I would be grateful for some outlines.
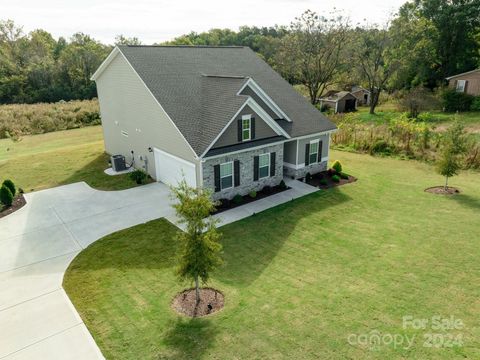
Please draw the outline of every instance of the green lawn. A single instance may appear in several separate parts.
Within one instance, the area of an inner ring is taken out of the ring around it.
[[[100,126],[94,126],[79,129],[54,132],[40,135],[26,136],[15,142],[9,139],[0,139],[0,181],[10,177],[16,184],[27,192],[80,181],[85,181],[92,187],[104,190],[118,190],[135,186],[134,182],[129,179],[128,175],[108,176],[103,172],[108,166],[108,157],[104,152],[104,147],[102,131]]]
[[[445,197],[422,192],[426,187],[444,183],[427,164],[334,151],[331,158],[342,160],[346,171],[358,177],[358,182],[308,196],[222,228],[225,264],[213,277],[210,285],[225,292],[226,309],[207,318],[189,319],[178,315],[169,308],[174,295],[189,284],[179,284],[174,275],[176,244],[174,238],[176,228],[164,220],[158,220],[110,235],[87,248],[72,263],[65,276],[64,287],[107,359],[347,359],[429,359],[480,358],[480,242],[480,175],[466,171],[451,181],[463,191],[459,196]],[[435,315],[459,318],[465,327],[449,331],[402,329],[402,317],[429,318]],[[386,343],[376,347],[348,344],[350,334],[370,334],[376,330],[382,335],[415,336],[413,347],[406,349]],[[462,334],[463,346],[436,348],[422,346],[428,333],[439,333],[444,336]]]

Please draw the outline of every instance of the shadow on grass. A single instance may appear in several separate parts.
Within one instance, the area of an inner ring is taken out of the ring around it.
[[[142,224],[108,235],[102,239],[92,244],[80,253],[72,262],[67,272],[76,270],[87,271],[110,268],[123,270],[130,269],[160,269],[174,267],[176,263],[176,258],[177,246],[176,235],[179,230],[174,225],[162,218]]]
[[[159,354],[155,359],[199,359],[211,346],[218,331],[209,319],[194,319],[178,318],[168,326],[162,337],[163,343],[167,346],[168,350],[166,354]]]
[[[247,286],[257,279],[275,257],[300,221],[315,213],[323,212],[326,214],[330,207],[352,200],[349,196],[345,194],[338,188],[334,188],[316,193],[289,202],[221,228],[224,235],[223,246],[225,266],[214,276],[219,280],[233,286]]]
[[[474,210],[480,210],[480,201],[479,199],[463,193],[459,193],[461,194],[456,194],[450,197],[453,200],[460,204],[460,205],[468,207]]]
[[[75,171],[71,176],[61,181],[61,185],[64,185],[77,182],[84,181],[90,186],[99,190],[122,190],[138,186],[135,182],[130,179],[129,174],[124,174],[112,176],[104,173],[104,170],[109,167],[108,161],[109,157],[105,152],[96,157],[84,167]]]

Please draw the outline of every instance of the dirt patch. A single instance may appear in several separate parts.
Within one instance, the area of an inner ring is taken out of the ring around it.
[[[0,207],[0,218],[4,217],[10,214],[23,207],[26,203],[26,201],[23,195],[24,194],[18,194],[14,199],[12,205],[8,207]]]
[[[196,305],[195,289],[188,289],[176,295],[172,302],[172,308],[178,313],[192,317],[200,317],[209,315],[220,310],[224,307],[224,297],[222,293],[217,290],[210,288],[200,288],[200,302]]]
[[[434,186],[436,187],[431,187],[424,190],[426,192],[437,194],[446,195],[451,195],[460,193],[459,189],[452,187],[448,187],[446,190],[444,186]]]
[[[332,179],[333,175],[340,176],[334,172],[330,171],[325,171],[312,175],[310,179],[306,180],[306,183],[312,186],[318,187],[322,189],[326,189],[334,187],[343,185],[357,181],[357,178],[351,175],[343,174],[343,178],[340,178],[338,182],[336,182]],[[299,179],[302,180],[304,179]]]

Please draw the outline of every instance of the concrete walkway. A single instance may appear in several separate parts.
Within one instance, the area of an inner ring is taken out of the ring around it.
[[[85,183],[76,183],[25,195],[27,203],[21,210],[0,219],[0,359],[17,360],[36,359],[63,360],[104,359],[100,351],[62,287],[64,273],[70,263],[79,252],[93,242],[110,233],[158,218],[165,217],[175,224],[176,220],[171,204],[168,187],[159,182],[127,190],[106,192],[92,189]],[[319,190],[301,182],[284,179],[291,189],[216,215],[220,220],[220,226],[239,220],[272,207]]]
[[[319,191],[319,188],[314,187],[299,181],[286,178],[284,178],[285,183],[290,189],[250,203],[242,205],[230,210],[225,211],[213,216],[219,220],[219,227],[235,222],[260,212],[303,196]],[[165,218],[181,228],[185,228],[183,226],[178,224],[177,220],[174,213],[173,213]]]
[[[62,288],[63,275],[70,262],[84,248],[93,242],[110,233],[161,217],[171,216],[173,211],[170,205],[168,186],[157,183],[122,191],[105,192],[94,190],[84,183],[76,183],[56,188],[26,194],[27,204],[20,210],[0,220],[0,359],[47,359],[52,360],[103,359],[102,354]]]

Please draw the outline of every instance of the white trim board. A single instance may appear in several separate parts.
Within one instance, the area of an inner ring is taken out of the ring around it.
[[[282,141],[278,141],[261,145],[255,146],[256,147],[251,147],[244,149],[230,152],[211,156],[203,158],[201,162],[203,163],[207,161],[208,160],[217,158],[225,156],[229,156],[235,154],[241,153],[249,151],[267,147],[275,145],[282,144],[286,141],[284,140],[280,140]]]
[[[291,123],[293,121],[282,110],[268,95],[253,79],[254,78],[249,78],[236,94],[241,96],[241,92],[248,86],[269,106],[275,113],[279,118],[283,118]]]
[[[121,51],[120,51],[118,47],[116,46],[110,53],[107,57],[101,64],[95,72],[90,78],[90,80],[95,81],[103,72],[107,67]]]

